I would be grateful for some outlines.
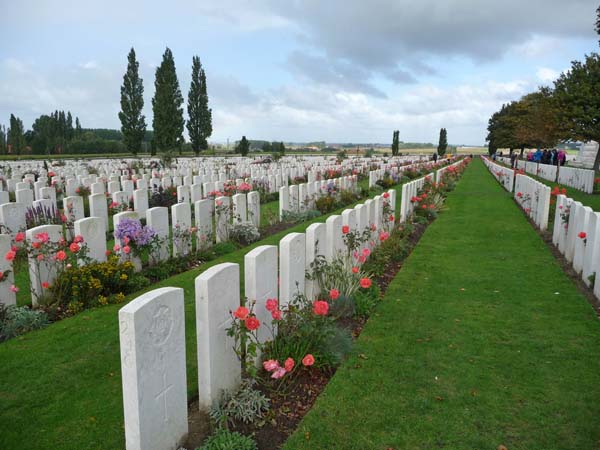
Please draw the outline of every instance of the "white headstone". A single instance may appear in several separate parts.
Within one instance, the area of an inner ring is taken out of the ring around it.
[[[37,306],[39,300],[45,293],[44,283],[52,284],[58,274],[58,267],[59,263],[50,257],[46,257],[39,261],[35,255],[30,253],[29,258],[29,272],[31,291],[32,305]],[[61,225],[43,225],[27,230],[26,237],[29,242],[42,242],[41,235],[48,233],[48,242],[57,243],[63,238]]]
[[[171,208],[173,235],[173,256],[175,257],[188,255],[192,249],[192,237],[190,232],[191,224],[191,205],[187,202],[174,204]]]
[[[106,255],[107,246],[105,222],[101,217],[90,217],[76,220],[74,223],[74,232],[76,236],[79,235],[82,237],[87,248],[87,256],[92,259],[98,262],[103,262],[107,260]]]
[[[247,221],[247,203],[246,194],[236,194],[232,196],[233,208],[233,220],[238,222],[243,223]]]
[[[306,228],[306,270],[311,271],[311,265],[319,255],[324,256],[326,255],[327,234],[327,226],[323,223],[313,223]],[[315,296],[319,294],[320,289],[319,286],[315,285],[315,281],[306,279],[306,295],[309,300],[313,300]]]
[[[273,321],[271,313],[266,309],[266,299],[278,299],[278,255],[277,246],[269,245],[263,245],[256,248],[246,254],[244,258],[245,284],[245,295],[248,302],[256,302],[254,310],[257,318],[261,324],[257,331],[257,335],[259,342],[263,343],[274,338],[274,332],[272,324]]]
[[[16,305],[16,293],[10,289],[14,282],[14,276],[13,263],[5,259],[5,255],[12,249],[12,240],[10,235],[4,234],[0,234],[0,272],[4,273],[8,271],[9,273],[3,277],[0,283],[0,303],[2,303],[6,306]]]
[[[231,222],[230,203],[230,197],[217,197],[215,200],[216,228],[216,242],[223,242],[228,240],[229,230],[229,226]]]
[[[252,222],[258,229],[260,226],[260,197],[259,192],[253,191],[247,194],[248,210],[247,216],[249,221]]]
[[[26,209],[25,205],[21,203],[9,203],[0,205],[0,223],[2,224],[3,228],[2,232],[10,234],[14,238],[18,232],[23,232],[26,228],[26,218],[25,220]]]
[[[103,194],[93,194],[88,197],[90,212],[90,217],[100,217],[104,220],[107,231],[109,224],[108,215],[108,206],[106,196]]]
[[[126,444],[126,450],[177,450],[185,441],[188,431],[184,296],[183,289],[168,287],[153,290],[133,300],[119,311],[120,348]]]
[[[221,398],[223,391],[234,392],[238,387],[241,381],[241,364],[234,350],[235,342],[232,337],[227,336],[227,330],[232,324],[231,312],[236,310],[240,305],[239,264],[223,263],[210,268],[197,277],[195,281],[196,301],[196,326],[197,334],[198,376],[199,403],[200,409],[207,410],[214,406]]]
[[[169,216],[167,207],[153,207],[146,211],[146,224],[155,231],[160,242],[155,255],[150,255],[158,261],[163,261],[168,259],[170,255],[169,248],[169,238],[170,234],[169,225]]]
[[[305,294],[305,266],[306,248],[305,235],[301,233],[289,233],[281,240],[279,245],[280,249],[280,304],[282,308],[288,305],[297,293]]]
[[[144,189],[138,189],[133,192],[134,209],[140,217],[144,216],[149,207],[149,203],[148,190]]]
[[[194,203],[194,213],[195,223],[197,230],[197,249],[206,249],[212,245],[214,233],[213,232],[213,219],[212,217],[213,201],[207,199],[199,200]]]

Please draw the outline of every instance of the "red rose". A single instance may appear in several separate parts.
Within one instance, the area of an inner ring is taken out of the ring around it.
[[[581,239],[585,239],[587,235],[585,231],[584,233],[583,231],[579,233],[578,236]]]
[[[356,274],[359,272],[359,268],[355,266],[353,268],[352,266],[352,271],[355,275]]]
[[[237,318],[241,320],[245,320],[248,316],[249,312],[248,308],[241,306],[232,314]]]
[[[284,365],[285,369],[287,372],[291,372],[293,369],[295,365],[295,361],[290,357],[285,360]]]
[[[58,260],[63,261],[67,258],[67,255],[65,251],[63,250],[61,250],[57,252],[56,257]]]
[[[305,366],[311,366],[314,364],[315,360],[312,354],[307,354],[302,360],[302,364]]]
[[[80,249],[80,245],[74,242],[69,246],[70,251],[73,253],[77,253]]]
[[[247,329],[251,331],[255,330],[259,328],[260,324],[259,320],[256,317],[252,316],[251,317],[247,317],[244,322]]]
[[[342,233],[344,234],[348,234],[350,230],[349,226],[348,225],[344,225],[342,228]]]
[[[340,292],[336,289],[331,289],[329,293],[331,300],[335,300],[339,298],[340,294]]]
[[[268,299],[267,298],[265,307],[268,311],[272,312],[275,311],[278,307],[278,302],[276,298],[271,298],[273,299]]]
[[[12,250],[11,250],[6,253],[5,258],[6,260],[11,262],[12,261],[14,260],[16,256],[16,252]]]
[[[371,287],[372,283],[372,281],[368,278],[362,278],[360,281],[360,286],[365,289],[367,289]]]
[[[313,303],[313,311],[316,315],[320,315],[324,316],[328,314],[329,305],[326,301],[318,300]]]

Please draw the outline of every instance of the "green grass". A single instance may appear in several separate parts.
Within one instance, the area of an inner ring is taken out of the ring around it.
[[[511,450],[600,449],[600,326],[592,308],[566,275],[510,197],[491,176],[479,160],[475,160],[447,201],[448,209],[430,227],[391,285],[357,342],[351,357],[342,365],[284,449],[496,449],[501,443]]]
[[[93,309],[55,323],[45,329],[33,332],[0,344],[0,449],[117,449],[124,448],[124,438],[118,328],[118,311],[124,304]],[[185,294],[187,370],[188,392],[190,396],[197,394],[197,369],[194,294],[194,281],[196,276],[210,267],[223,262],[239,263],[243,274],[243,256],[258,245],[277,245],[282,237],[291,232],[303,232],[310,223],[324,221],[326,215],[269,237],[257,243],[202,265],[199,269],[186,272],[153,285],[152,289],[164,286],[183,287]],[[397,189],[396,210],[400,209],[401,185]]]

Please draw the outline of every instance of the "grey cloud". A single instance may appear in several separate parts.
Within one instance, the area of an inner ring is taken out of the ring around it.
[[[525,2],[521,0],[493,1],[469,0],[423,0],[416,2],[409,0],[332,0],[325,2],[318,0],[301,0],[294,2],[283,2],[272,0],[271,9],[297,26],[299,45],[324,53],[331,73],[342,62],[362,69],[352,73],[352,81],[357,88],[374,73],[378,73],[398,83],[415,82],[415,75],[432,75],[436,71],[423,61],[429,57],[439,58],[466,57],[476,62],[487,62],[499,59],[512,48],[521,47],[536,36],[565,37],[592,37],[597,0],[536,0]],[[325,79],[331,74],[322,74]]]
[[[385,93],[375,87],[367,81],[370,78],[371,74],[361,66],[355,64],[338,61],[330,62],[326,58],[307,54],[299,51],[294,51],[289,56],[287,62],[288,68],[295,74],[309,79],[320,84],[328,85],[340,91],[356,91],[366,93],[375,97],[384,98],[386,97]]]

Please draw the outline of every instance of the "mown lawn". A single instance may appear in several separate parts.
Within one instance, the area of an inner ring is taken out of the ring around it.
[[[118,327],[118,311],[124,304],[108,306],[86,311],[78,315],[53,324],[46,328],[0,344],[0,449],[80,449],[124,449],[124,437]],[[185,292],[187,371],[189,396],[197,395],[197,369],[194,294],[194,281],[196,276],[211,266],[224,262],[239,263],[243,280],[243,259],[245,254],[258,245],[276,245],[285,234],[292,232],[303,232],[310,223],[324,221],[327,216],[323,216],[272,236],[244,249],[225,255],[194,270],[170,278],[152,286],[152,290],[164,286],[183,287]],[[397,189],[397,212],[400,208],[401,185]]]
[[[344,363],[286,445],[285,450],[310,449],[497,449],[500,444],[511,450],[600,449],[600,325],[592,309],[563,271],[512,200],[489,174],[481,162],[476,159],[448,200],[448,209],[428,229],[385,295],[357,342],[351,357]]]

